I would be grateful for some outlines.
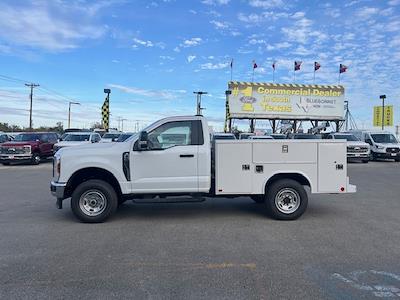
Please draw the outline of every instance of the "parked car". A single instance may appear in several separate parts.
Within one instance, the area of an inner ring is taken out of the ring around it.
[[[101,137],[101,141],[99,142],[113,142],[117,141],[117,140],[121,134],[120,132],[115,132],[111,133],[106,133]]]
[[[0,133],[0,144],[2,144],[6,142],[14,140],[12,139],[14,138],[10,135],[6,133]]]
[[[60,148],[75,146],[99,142],[101,139],[100,135],[98,133],[90,132],[71,132],[67,134],[67,135],[64,139],[64,140],[59,142],[54,145],[54,152],[57,152]]]
[[[271,134],[270,136],[274,139],[287,139],[287,136],[284,134]]]
[[[253,133],[240,133],[239,136],[239,140],[248,139],[252,136],[256,135]]]
[[[30,162],[33,164],[39,164],[42,159],[53,156],[53,147],[56,142],[57,144],[57,134],[50,132],[30,132],[28,133],[22,133],[17,135],[13,141],[6,142],[1,145],[0,150],[0,162],[5,165],[10,164],[10,162]]]
[[[63,141],[65,138],[69,133],[78,132],[89,132],[90,134],[91,130],[87,129],[70,128],[69,129],[65,129],[64,133],[63,133],[59,139],[61,141]]]
[[[355,136],[351,133],[345,133],[341,132],[343,133],[332,133],[328,134],[326,138],[329,139],[345,139],[347,142],[347,160],[350,161],[360,161],[364,163],[368,163],[369,162],[370,154],[370,148],[369,144],[366,143],[361,141]]]
[[[273,140],[273,138],[271,136],[267,135],[252,135],[254,136],[250,136],[249,139],[254,140]]]
[[[318,134],[301,133],[296,133],[291,136],[292,139],[322,139],[322,135]]]
[[[388,159],[393,159],[397,162],[400,162],[400,144],[392,133],[385,131],[356,131],[358,130],[350,132],[357,136],[360,140],[365,142],[369,144],[371,149],[370,155],[371,161],[379,158]]]
[[[116,141],[117,142],[123,142],[125,141],[132,136],[138,133],[126,132],[128,133],[122,133],[118,138]]]

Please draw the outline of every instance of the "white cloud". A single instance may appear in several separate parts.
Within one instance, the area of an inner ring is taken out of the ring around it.
[[[250,6],[260,8],[265,8],[263,9],[277,7],[282,7],[284,6],[284,2],[281,0],[250,0],[249,3]]]
[[[374,7],[362,7],[364,8],[360,8],[356,13],[356,17],[357,16],[362,19],[367,19],[379,13],[379,9]]]
[[[231,64],[228,62],[224,63],[215,63],[217,64],[209,63],[205,63],[200,66],[201,69],[212,70],[222,69],[226,68]]]
[[[208,5],[225,5],[229,3],[231,1],[229,0],[203,0],[202,3]]]
[[[198,37],[194,37],[196,38],[192,38],[185,40],[184,41],[181,45],[183,47],[190,47],[197,46],[202,43],[202,39]]]
[[[400,4],[400,0],[392,0],[387,3],[392,6],[399,5]]]
[[[305,17],[305,13],[301,11],[297,12],[292,15],[291,14],[291,18],[296,19],[300,19]]]
[[[189,55],[187,58],[188,63],[190,63],[197,57],[194,55]]]
[[[187,92],[184,90],[151,90],[134,87],[130,87],[122,85],[116,84],[108,84],[108,87],[116,89],[126,93],[157,99],[171,100],[176,99],[179,95],[184,94]]]
[[[225,29],[229,28],[229,24],[226,22],[224,22],[213,20],[209,22],[214,25],[216,29]]]
[[[83,40],[97,39],[103,36],[108,28],[95,24],[93,15],[98,14],[101,9],[112,4],[111,2],[94,5],[89,5],[82,3],[78,7],[75,2],[71,2],[67,10],[61,1],[57,2],[59,6],[51,2],[41,1],[35,1],[30,4],[22,6],[13,6],[5,4],[0,4],[0,38],[13,45],[19,45],[34,48],[42,49],[54,52],[77,48]]]
[[[148,40],[147,41],[136,38],[134,38],[133,41],[135,44],[140,45],[146,47],[152,47],[154,46],[153,42],[152,42]]]

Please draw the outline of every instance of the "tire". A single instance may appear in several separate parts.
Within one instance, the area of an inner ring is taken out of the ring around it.
[[[362,163],[368,163],[370,161],[368,160],[362,160]]]
[[[8,162],[3,162],[2,164],[6,166],[10,165],[10,163]]]
[[[397,162],[400,162],[400,158],[394,160]]]
[[[258,204],[261,204],[265,202],[265,198],[264,195],[253,195],[252,194],[251,199]]]
[[[370,161],[375,161],[376,159],[376,158],[375,154],[371,151],[370,156]]]
[[[278,220],[294,220],[300,217],[305,211],[308,205],[308,198],[307,193],[302,185],[298,182],[294,180],[290,179],[283,179],[277,181],[273,183],[268,187],[267,187],[265,203],[268,210],[272,217]],[[291,203],[285,203],[292,200],[293,198],[298,200]]]
[[[71,208],[75,216],[81,221],[87,223],[98,223],[103,222],[115,212],[118,206],[118,197],[113,187],[108,183],[101,180],[93,179],[82,183],[73,191],[71,199]],[[93,201],[92,205],[89,201]]]
[[[32,154],[31,163],[33,165],[37,165],[41,162],[41,158],[39,153],[35,152]]]

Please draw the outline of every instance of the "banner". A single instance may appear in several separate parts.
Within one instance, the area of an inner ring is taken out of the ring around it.
[[[373,119],[373,126],[380,127],[382,127],[382,106],[374,106]],[[393,106],[385,106],[384,109],[384,126],[393,126]]]
[[[109,128],[109,100],[108,96],[107,96],[102,106],[101,112],[102,114],[102,124],[104,129],[108,130]]]
[[[343,86],[314,85],[290,84],[258,83],[244,82],[233,82],[228,83],[228,89],[232,92],[228,94],[229,114],[230,118],[247,118],[270,119],[318,120],[343,120],[344,112],[344,90]]]

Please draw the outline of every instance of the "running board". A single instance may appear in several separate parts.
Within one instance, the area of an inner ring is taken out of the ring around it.
[[[146,204],[175,203],[193,203],[204,202],[206,199],[203,197],[195,197],[197,198],[189,197],[173,197],[171,196],[169,200],[168,197],[162,198],[158,197],[145,199],[132,199],[132,203],[133,202],[137,204]]]

